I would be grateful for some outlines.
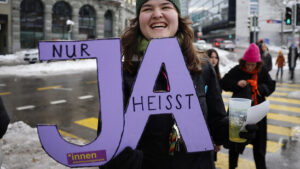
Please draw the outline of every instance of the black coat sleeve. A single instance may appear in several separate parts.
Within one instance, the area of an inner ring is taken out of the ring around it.
[[[240,68],[237,66],[236,66],[233,68],[226,74],[224,76],[221,80],[220,82],[221,86],[222,89],[226,91],[230,91],[236,93],[234,92],[239,92],[242,88],[238,86],[238,81],[241,80],[236,77],[240,76],[236,73],[239,72],[236,70]]]
[[[261,96],[263,98],[268,96],[272,94],[275,90],[276,86],[276,82],[273,80],[272,79],[266,69],[262,68],[261,72],[259,73],[258,86],[259,96]]]
[[[211,134],[215,144],[219,145],[226,144],[227,144],[229,136],[228,134],[229,130],[229,121],[227,116],[226,113],[223,101],[221,94],[221,90],[219,84],[216,74],[213,70],[213,66],[209,64],[208,69],[209,78],[207,86],[208,86],[206,96],[207,111],[208,117],[207,119]]]
[[[272,70],[272,64],[273,66],[272,61],[272,57],[270,53],[268,53],[268,56],[266,58],[266,63],[267,61],[266,66],[267,70],[270,71]]]
[[[0,96],[0,140],[6,132],[8,125],[10,121],[7,113],[1,98]]]

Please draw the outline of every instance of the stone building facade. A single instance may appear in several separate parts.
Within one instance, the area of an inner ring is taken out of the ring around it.
[[[11,44],[9,47],[8,53],[14,52],[24,48],[36,48],[39,40],[80,40],[100,38],[118,37],[124,28],[129,24],[129,20],[135,16],[135,3],[131,0],[13,0],[11,3],[11,36]]]
[[[0,3],[0,54],[4,54],[12,51],[10,49],[9,47],[11,46],[11,9],[11,1],[9,0],[1,0]]]

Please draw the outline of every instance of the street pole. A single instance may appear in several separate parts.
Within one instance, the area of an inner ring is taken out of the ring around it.
[[[283,46],[283,31],[284,17],[284,13],[282,10],[281,15],[281,38],[280,36],[281,40],[281,46]]]
[[[257,36],[256,33],[258,32],[256,31],[257,25],[257,18],[256,14],[254,14],[253,19],[253,30],[254,28],[253,35],[253,40],[255,44],[257,42],[257,38],[256,40]]]
[[[292,48],[291,63],[291,67],[294,68],[295,64],[294,66],[294,61],[295,55],[296,55],[294,51],[295,51],[294,49],[296,48],[295,39],[296,23],[296,1],[295,4],[291,7],[293,8],[292,13],[292,45],[293,43]]]

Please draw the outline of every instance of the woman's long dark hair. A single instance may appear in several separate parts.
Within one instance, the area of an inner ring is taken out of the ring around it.
[[[216,50],[214,49],[210,49],[206,51],[207,54],[209,58],[211,58],[213,53],[215,53],[217,57],[218,61],[216,65],[217,66],[214,66],[215,71],[217,75],[218,80],[222,79],[221,78],[221,76],[219,68],[219,63],[220,59],[218,54]]]
[[[182,18],[178,13],[179,18],[178,19],[179,23],[178,30],[175,36],[176,36],[178,40],[181,44],[181,49],[185,59],[188,69],[193,73],[197,73],[201,72],[202,66],[201,67],[202,62],[199,58],[199,54],[197,50],[193,45],[194,35],[193,29],[190,26],[192,22],[186,18]],[[145,53],[139,51],[139,45],[144,37],[139,27],[138,17],[137,17],[133,19],[132,18],[129,28],[127,28],[121,36],[122,54],[124,58],[124,62],[123,66],[124,70],[130,72],[134,72],[134,67],[131,59],[135,56],[140,59]]]

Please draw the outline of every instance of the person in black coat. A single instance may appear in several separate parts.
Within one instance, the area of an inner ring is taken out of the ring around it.
[[[272,61],[272,57],[270,53],[266,44],[264,42],[262,45],[262,53],[261,58],[264,64],[264,66],[267,70],[268,72],[272,70],[272,64],[273,66]]]
[[[265,97],[271,95],[275,88],[275,81],[272,80],[268,72],[262,64],[260,56],[259,49],[255,44],[251,44],[244,54],[243,58],[239,60],[239,64],[231,69],[224,77],[221,81],[221,86],[223,90],[233,92],[233,97],[243,98],[247,98],[252,100],[252,106],[259,104],[265,101]],[[262,120],[257,123],[258,129],[255,137],[251,144],[253,144],[253,151],[256,167],[258,169],[266,169],[266,164],[265,157],[266,151],[267,129],[267,120],[265,116]],[[229,168],[233,169],[237,167],[239,153],[243,153],[246,144],[236,143],[232,142],[229,147]]]
[[[221,75],[219,67],[220,58],[217,51],[214,49],[210,49],[206,51],[206,53],[210,59],[210,61],[212,64],[214,68],[217,75],[218,80],[221,80]]]
[[[296,66],[296,62],[298,57],[299,56],[297,47],[294,45],[295,46],[291,45],[289,49],[288,58],[288,63],[290,75],[290,79],[293,80],[294,78],[294,71]],[[294,58],[292,61],[292,52],[294,52]]]
[[[3,159],[1,147],[2,143],[1,142],[4,135],[6,133],[9,122],[9,118],[6,111],[1,98],[0,96],[0,167],[1,169],[2,161],[2,157]]]
[[[210,49],[206,51],[207,56],[210,58],[210,61],[213,66],[217,76],[219,84],[220,84],[221,76],[220,70],[219,67],[220,58],[217,51],[214,49]],[[219,145],[214,145],[215,149],[215,155],[214,153],[215,159],[216,162],[217,160],[217,153],[221,150],[221,146]],[[222,90],[219,91],[222,92]]]
[[[7,113],[1,98],[0,96],[0,139],[2,139],[2,138],[6,132],[7,130],[8,125],[10,121]]]

